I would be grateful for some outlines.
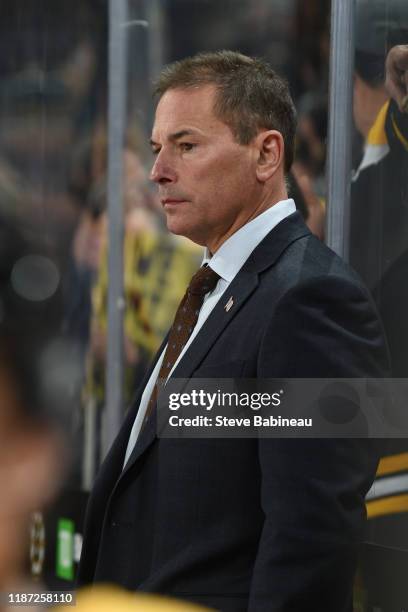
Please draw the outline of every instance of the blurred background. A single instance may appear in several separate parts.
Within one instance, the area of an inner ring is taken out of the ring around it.
[[[367,283],[380,310],[390,346],[394,377],[408,378],[408,116],[386,85],[386,57],[396,45],[408,45],[408,8],[405,0],[349,0],[342,3],[355,11],[355,36],[340,28],[339,15],[327,0],[91,0],[0,0],[0,223],[23,236],[27,246],[21,252],[38,258],[20,274],[20,290],[32,310],[20,318],[38,329],[38,346],[47,338],[47,360],[33,354],[32,360],[48,387],[47,403],[64,430],[66,453],[59,476],[59,492],[45,510],[31,508],[27,537],[27,572],[52,588],[70,588],[79,558],[84,505],[96,472],[137,387],[169,326],[188,282],[201,261],[201,249],[188,240],[167,233],[162,210],[148,176],[152,160],[148,143],[153,118],[152,83],[164,64],[198,52],[228,48],[264,58],[287,79],[299,114],[296,159],[289,179],[291,194],[313,233],[333,247],[341,241],[343,253]],[[396,568],[406,567],[404,551],[408,549],[408,444],[402,439],[382,441],[383,453],[377,484],[368,495],[369,528],[366,539],[375,546],[366,549],[356,600],[361,609],[393,610],[370,593],[369,582],[386,582],[387,566],[395,580]],[[330,53],[340,55],[352,39],[354,57],[347,76],[353,95],[350,126],[332,111],[340,84],[329,73]],[[350,152],[350,172],[338,178],[345,186],[343,203],[331,199],[330,174],[343,167],[334,149],[329,160],[330,138],[345,132]],[[405,73],[401,68],[397,76],[407,85],[408,60]],[[342,218],[338,236],[332,220]]]

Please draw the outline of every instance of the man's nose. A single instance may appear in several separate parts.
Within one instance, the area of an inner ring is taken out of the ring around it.
[[[165,158],[161,151],[157,156],[154,164],[151,170],[149,179],[159,184],[174,182],[176,179],[176,174],[174,169],[170,163],[168,159]]]

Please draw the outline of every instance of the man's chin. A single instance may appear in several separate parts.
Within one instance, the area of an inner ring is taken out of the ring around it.
[[[167,228],[172,234],[186,237],[193,242],[201,246],[205,246],[205,242],[202,237],[197,230],[197,229],[190,226],[184,222],[180,220],[167,216]]]
[[[184,233],[187,229],[183,223],[171,216],[167,215],[167,229],[172,233],[176,235],[185,235]]]

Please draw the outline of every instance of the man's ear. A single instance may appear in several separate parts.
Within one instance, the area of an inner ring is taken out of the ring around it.
[[[258,180],[262,182],[265,182],[273,176],[284,164],[284,144],[282,134],[276,130],[268,130],[258,134],[256,143],[259,153],[256,172]]]

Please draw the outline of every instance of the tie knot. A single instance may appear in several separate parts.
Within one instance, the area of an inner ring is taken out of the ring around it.
[[[196,295],[204,295],[214,289],[220,277],[219,275],[208,266],[203,266],[195,273],[191,280],[188,289],[188,293]]]

